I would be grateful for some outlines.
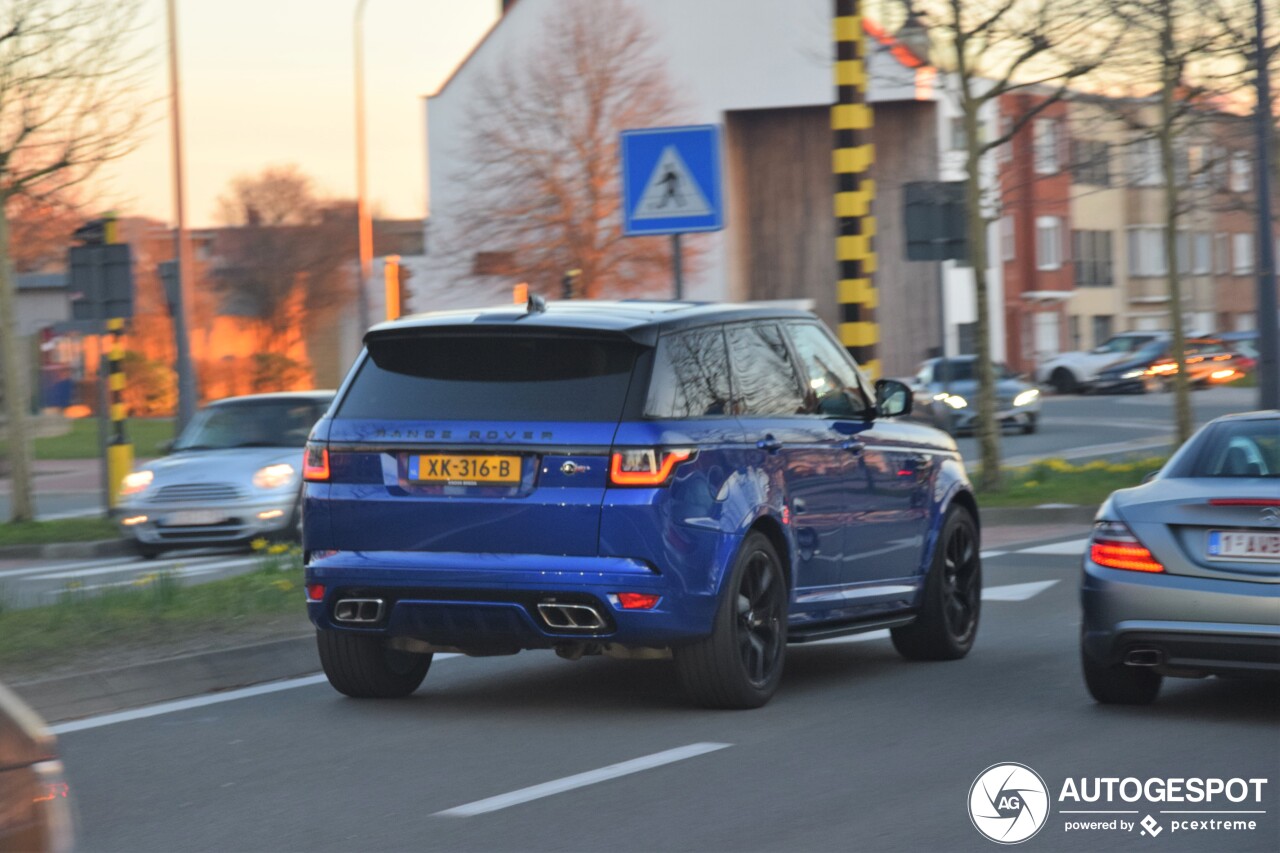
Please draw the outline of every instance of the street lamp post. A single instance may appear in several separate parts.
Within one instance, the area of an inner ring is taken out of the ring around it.
[[[373,246],[371,221],[368,208],[367,194],[364,85],[364,59],[363,14],[367,0],[357,0],[354,27],[355,88],[356,159],[359,262],[358,315],[361,334],[370,326],[370,309],[367,291],[367,283],[371,275]]]
[[[167,23],[168,29],[172,155],[174,175],[174,200],[176,221],[175,252],[177,279],[171,314],[174,326],[178,396],[177,428],[180,432],[195,414],[197,403],[197,386],[191,358],[187,321],[193,286],[193,259],[186,233],[184,187],[184,174],[177,31],[175,0],[167,0]]]
[[[1271,103],[1269,73],[1264,35],[1264,13],[1262,0],[1255,0],[1255,52],[1257,105],[1255,111],[1257,195],[1258,212],[1257,229],[1258,251],[1258,294],[1259,362],[1258,369],[1259,409],[1280,408],[1280,333],[1277,329],[1276,269],[1275,240],[1271,207],[1269,146],[1270,140]]]

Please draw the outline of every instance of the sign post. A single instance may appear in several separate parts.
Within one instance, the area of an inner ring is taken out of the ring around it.
[[[683,274],[681,234],[723,230],[723,203],[720,128],[715,125],[691,126],[624,130],[620,139],[623,200],[623,231],[628,236],[672,235],[674,299],[683,299]]]

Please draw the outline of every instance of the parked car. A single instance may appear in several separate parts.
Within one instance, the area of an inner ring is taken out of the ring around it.
[[[1226,332],[1215,336],[1236,354],[1239,367],[1246,374],[1254,371],[1260,356],[1259,332],[1257,330]]]
[[[975,356],[958,356],[945,359],[930,359],[922,363],[911,383],[915,401],[914,406],[922,419],[941,429],[954,434],[973,430],[977,422],[978,392],[977,361]],[[997,417],[1002,425],[1019,427],[1024,434],[1036,432],[1041,407],[1040,391],[1002,363],[996,363],[994,367],[996,378]]]
[[[886,627],[906,658],[956,659],[970,651],[978,627],[981,587],[977,506],[954,441],[944,433],[903,419],[911,410],[910,389],[892,379],[871,384],[831,333],[809,312],[770,306],[643,302],[545,304],[535,297],[527,306],[418,316],[376,326],[329,414],[316,425],[306,451],[304,535],[308,605],[325,674],[337,690],[351,697],[404,697],[421,684],[435,652],[447,649],[480,656],[550,648],[565,656],[670,657],[691,699],[710,707],[755,708],[773,696],[783,672],[787,645]]]
[[[1179,362],[1172,356],[1172,341],[1166,338],[1150,342],[1132,356],[1101,371],[1092,385],[1092,391],[1099,392],[1142,393],[1149,391],[1169,390],[1179,369]],[[1220,340],[1213,338],[1187,338],[1185,348],[1186,369],[1189,385],[1201,388],[1234,380],[1244,375],[1244,369],[1235,353]]]
[[[115,515],[124,535],[132,539],[141,555],[151,558],[170,548],[246,543],[258,537],[298,537],[301,523],[299,456],[312,426],[322,416],[335,394],[331,390],[252,395],[224,399],[202,408],[178,437],[168,455],[139,466],[124,478]]]
[[[1084,681],[1095,700],[1105,703],[1149,703],[1156,697],[1163,677],[1202,677],[1206,675],[1280,677],[1280,411],[1227,416],[1208,423],[1173,456],[1150,483],[1114,492],[1098,511],[1082,580],[1083,621],[1081,646]]]
[[[0,683],[0,850],[36,853],[60,853],[71,850],[73,843],[73,820],[69,789],[63,777],[63,768],[57,753],[55,740],[37,714],[4,685]]]
[[[1092,350],[1062,353],[1046,361],[1035,370],[1034,378],[1039,384],[1052,386],[1057,393],[1074,393],[1088,389],[1102,369],[1130,357],[1145,346],[1156,340],[1166,337],[1168,333],[1156,331],[1123,332],[1113,336]]]

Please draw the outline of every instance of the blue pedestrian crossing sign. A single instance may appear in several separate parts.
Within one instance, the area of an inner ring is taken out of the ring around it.
[[[627,130],[621,133],[621,157],[624,233],[629,236],[653,235],[722,230],[723,226],[723,197],[721,181],[720,130],[716,125],[691,126]]]

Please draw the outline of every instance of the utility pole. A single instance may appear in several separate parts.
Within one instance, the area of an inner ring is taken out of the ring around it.
[[[359,255],[358,315],[361,337],[370,325],[370,307],[366,288],[371,275],[373,247],[372,228],[367,199],[365,114],[364,87],[364,55],[363,16],[366,0],[358,0],[355,13],[354,37],[355,59],[355,113],[356,135],[357,199]]]
[[[1272,116],[1269,74],[1264,37],[1264,0],[1255,0],[1255,51],[1257,99],[1255,111],[1257,196],[1257,215],[1258,267],[1257,294],[1259,335],[1258,406],[1263,410],[1280,408],[1280,318],[1277,311],[1275,239],[1271,209],[1269,143],[1271,129],[1269,125]]]
[[[175,235],[175,259],[177,263],[177,284],[173,311],[178,395],[177,432],[181,431],[196,413],[198,390],[191,357],[188,330],[189,307],[192,301],[194,268],[192,255],[186,232],[184,190],[184,174],[178,48],[175,0],[166,0],[169,52],[170,99],[176,228]]]

